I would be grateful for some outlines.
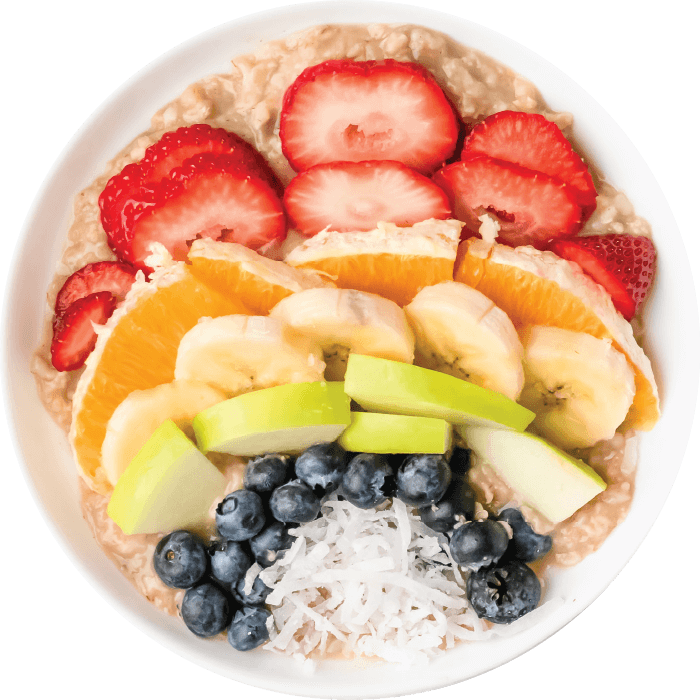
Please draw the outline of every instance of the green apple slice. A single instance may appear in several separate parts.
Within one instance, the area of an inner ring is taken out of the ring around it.
[[[587,463],[573,457],[539,437],[528,433],[520,433],[513,431],[465,426],[457,429],[470,448],[496,471],[525,502],[555,524],[566,519],[608,487],[605,482]]]
[[[216,500],[223,498],[227,480],[219,471],[197,448],[172,420],[167,420],[153,433],[118,479],[107,509],[108,516],[128,535],[143,533],[165,532],[195,526],[203,522],[208,516],[209,509]]]
[[[315,443],[334,441],[350,423],[350,400],[344,391],[342,382],[312,382],[289,384],[255,391],[241,395],[215,405],[198,414],[192,422],[198,444],[203,452],[221,452],[242,456],[254,456],[269,452],[293,453],[301,451]]]
[[[338,439],[338,443],[347,451],[383,454],[443,454],[451,448],[452,436],[452,426],[444,420],[436,418],[361,412],[352,412],[352,422]]]
[[[534,413],[501,394],[441,372],[395,361],[354,354],[350,354],[345,380],[345,392],[366,410],[387,413],[440,418],[450,423],[512,428],[520,431],[524,430],[535,417]]]

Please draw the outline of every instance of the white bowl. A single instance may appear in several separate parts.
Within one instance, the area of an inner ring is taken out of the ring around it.
[[[638,547],[662,507],[680,465],[689,434],[700,367],[700,357],[685,353],[684,337],[698,338],[698,317],[689,263],[673,217],[653,176],[625,134],[587,94],[553,66],[514,42],[463,19],[413,7],[389,4],[344,2],[294,6],[247,17],[202,35],[154,63],[127,84],[85,124],[54,169],[33,207],[16,257],[4,323],[6,347],[6,395],[26,473],[39,505],[76,566],[133,624],[185,658],[238,681],[286,693],[336,698],[393,696],[446,686],[487,671],[527,651],[569,622],[602,592]],[[226,71],[230,57],[254,50],[260,43],[323,22],[409,22],[434,28],[505,63],[536,83],[551,107],[574,113],[577,139],[608,180],[627,193],[637,209],[658,233],[659,271],[652,298],[647,307],[647,349],[660,382],[663,416],[654,430],[643,438],[634,506],[625,522],[610,536],[602,548],[577,567],[554,574],[547,596],[564,598],[566,603],[525,633],[479,645],[478,654],[470,644],[459,647],[424,669],[409,669],[388,665],[362,666],[339,662],[325,662],[311,679],[294,661],[262,652],[238,654],[225,644],[212,644],[193,637],[179,620],[164,616],[142,599],[99,550],[79,512],[75,469],[65,437],[45,413],[37,397],[28,366],[38,339],[45,306],[45,292],[60,254],[74,195],[100,172],[108,159],[148,124],[149,116],[193,81],[209,73]],[[662,310],[682,307],[686,310],[682,318]],[[45,232],[42,239],[28,235],[37,229]],[[663,460],[664,470],[652,468]],[[22,273],[31,267],[32,277]]]

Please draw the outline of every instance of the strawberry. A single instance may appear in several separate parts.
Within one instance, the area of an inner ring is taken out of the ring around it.
[[[116,301],[114,296],[108,291],[99,291],[74,301],[65,311],[63,315],[54,319],[53,336],[50,350],[53,366],[59,371],[68,371],[77,369],[83,366],[88,356],[94,348],[97,340],[97,335],[92,324],[104,325],[115,309]]]
[[[110,179],[99,198],[101,220],[111,248],[122,261],[132,261],[130,244],[132,236],[126,222],[142,215],[145,210],[155,205],[157,196],[156,190],[163,179],[168,178],[175,168],[183,165],[186,160],[200,153],[230,154],[242,168],[263,179],[280,197],[283,190],[281,184],[268,164],[257,150],[234,133],[221,129],[215,129],[206,124],[194,124],[165,134],[154,144],[147,149],[142,160],[125,166],[122,171]]]
[[[102,261],[88,264],[71,275],[65,282],[57,294],[55,305],[55,313],[57,317],[63,315],[69,306],[78,300],[96,292],[107,291],[114,295],[117,304],[122,302],[135,280],[137,269],[125,263],[108,261]]]
[[[486,213],[499,220],[500,227],[498,241],[511,246],[532,245],[537,248],[544,248],[550,239],[573,236],[580,230],[581,208],[574,193],[560,180],[515,164],[482,155],[472,155],[465,159],[451,164],[436,173],[433,179],[448,194],[456,218],[464,222],[468,230],[477,234],[481,223],[477,218]]]
[[[446,219],[451,213],[447,197],[443,191],[426,177],[397,161],[365,161],[361,162],[335,162],[316,165],[297,175],[290,183],[285,191],[284,202],[291,226],[306,236],[314,235],[328,226],[335,231],[358,231],[371,230],[381,221],[406,226],[431,218]]]
[[[557,125],[538,114],[510,111],[502,111],[487,117],[473,128],[465,140],[462,157],[479,153],[517,164],[560,179],[575,191],[583,212],[582,221],[587,220],[596,207],[596,190],[588,168]]]
[[[127,218],[127,236],[129,240],[128,260],[139,266],[145,266],[145,258],[150,254],[149,245],[154,242],[162,243],[175,259],[185,260],[191,241],[199,237],[206,237],[235,242],[256,249],[286,234],[285,221],[281,200],[265,180],[242,167],[235,154],[221,154],[207,153],[194,156],[175,169],[156,187],[152,205],[134,208]]]
[[[628,320],[632,318],[646,297],[653,281],[655,272],[656,252],[653,242],[648,237],[625,234],[608,234],[597,236],[584,236],[569,240],[558,240],[553,242],[549,249],[561,257],[577,264],[596,282],[607,290],[617,310]]]
[[[454,110],[431,73],[420,64],[391,60],[358,62],[344,59],[328,61],[305,69],[285,92],[280,118],[280,135],[283,153],[297,173],[317,164],[337,161],[398,160],[424,174],[430,174],[449,158],[455,149],[458,133],[458,122]]]

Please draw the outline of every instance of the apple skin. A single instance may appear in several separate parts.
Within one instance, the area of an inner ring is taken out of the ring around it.
[[[334,441],[350,423],[350,398],[345,394],[343,382],[308,382],[282,385],[244,394],[212,406],[196,416],[193,425],[198,445],[203,452],[223,452],[240,456],[255,456],[268,452],[292,453],[301,451],[315,443]]]
[[[197,448],[172,420],[166,420],[153,434],[130,463],[117,482],[108,505],[107,514],[127,535],[145,533],[166,532],[195,526],[206,520],[210,508],[217,499],[223,498],[227,480],[219,471]]]
[[[441,372],[395,361],[350,353],[345,380],[345,392],[367,411],[439,418],[456,425],[467,424],[494,427],[506,427],[521,431],[525,429],[535,417],[534,413],[501,394]]]
[[[527,433],[478,427],[465,426],[458,429],[459,434],[473,451],[496,471],[526,503],[555,524],[566,519],[607,488],[605,481],[586,463],[571,456],[540,437]]]
[[[452,441],[452,426],[442,419],[366,412],[352,412],[352,422],[339,438],[338,442],[346,451],[376,454],[443,454],[450,449]]]

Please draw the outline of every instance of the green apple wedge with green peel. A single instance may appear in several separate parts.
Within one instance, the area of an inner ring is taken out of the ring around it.
[[[475,454],[494,469],[523,500],[525,504],[535,509],[554,524],[566,519],[607,488],[605,481],[586,463],[573,457],[539,437],[529,433],[520,433],[509,430],[464,426],[459,428],[458,432]]]
[[[405,363],[362,355],[350,354],[345,379],[345,392],[364,409],[376,412],[439,418],[456,425],[468,424],[495,427],[506,427],[521,431],[525,429],[535,417],[534,413],[501,394],[447,374]]]
[[[352,422],[338,439],[338,443],[347,451],[354,452],[385,454],[443,454],[450,449],[452,442],[452,426],[443,419],[364,412],[352,412]]]
[[[255,456],[268,452],[294,453],[299,452],[316,443],[334,441],[350,423],[350,398],[344,393],[343,382],[310,382],[288,384],[259,390],[237,396],[215,405],[199,413],[192,422],[198,444],[202,452],[221,452],[242,456]]]
[[[169,531],[195,526],[204,522],[213,503],[224,497],[227,481],[220,471],[206,458],[172,420],[167,420],[157,428],[130,463],[117,481],[107,508],[108,515],[126,535]]]

